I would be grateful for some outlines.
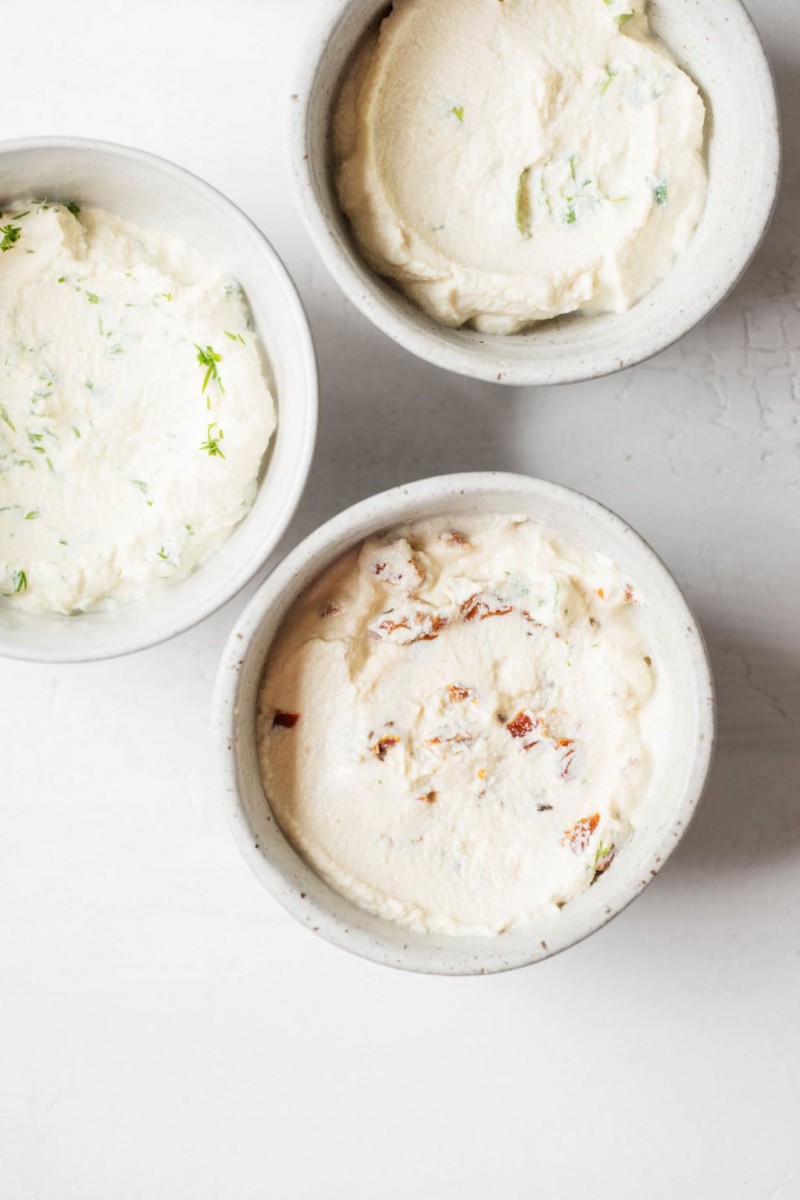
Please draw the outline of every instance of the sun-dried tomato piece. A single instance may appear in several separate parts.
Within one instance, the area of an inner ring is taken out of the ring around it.
[[[448,685],[449,698],[451,702],[459,702],[468,699],[473,693],[471,688],[454,685]]]
[[[439,634],[449,623],[448,618],[437,614],[430,616],[421,612],[415,613],[415,622],[420,631],[418,637],[411,640],[433,640],[437,638]]]
[[[536,723],[526,712],[520,711],[512,720],[507,723],[506,727],[514,738],[524,738],[534,730]]]
[[[484,620],[490,617],[505,615],[513,611],[513,605],[508,604],[499,597],[482,593],[475,593],[461,605],[461,613],[464,620],[471,621],[478,619]]]
[[[428,745],[455,744],[465,744],[470,743],[475,740],[474,735],[466,732],[459,732],[451,736],[437,736],[426,740]]]
[[[638,604],[638,602],[635,598],[632,586],[630,584],[626,584],[624,594],[624,604]]]
[[[300,718],[300,714],[276,710],[272,723],[272,728],[285,728],[290,729],[294,727]]]
[[[464,535],[457,531],[451,531],[449,535],[449,539],[452,544],[462,547],[465,547],[470,545],[469,541]]]
[[[564,834],[561,844],[568,845],[574,854],[580,853],[588,847],[592,836],[598,825],[600,820],[599,814],[593,814],[592,816],[580,819],[568,830]]]
[[[410,630],[407,618],[397,621],[388,618],[378,624],[377,629],[369,629],[370,636],[377,640],[383,640],[388,637],[396,631],[400,629]]]
[[[389,749],[394,745],[398,744],[400,739],[395,736],[388,735],[382,737],[370,747],[372,753],[378,757],[383,762]]]

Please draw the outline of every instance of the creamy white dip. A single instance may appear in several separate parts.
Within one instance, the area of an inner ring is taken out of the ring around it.
[[[186,576],[220,546],[251,506],[264,453],[275,426],[275,407],[264,373],[261,352],[241,289],[180,240],[102,211],[38,202],[14,205],[0,213],[0,602],[32,610],[69,613],[140,597],[154,587]]]
[[[304,595],[279,633],[268,660],[259,700],[258,734],[264,787],[276,818],[290,840],[332,886],[366,910],[424,932],[494,935],[562,906],[608,869],[635,826],[637,805],[651,778],[652,751],[642,715],[650,706],[657,674],[638,620],[644,600],[607,557],[564,544],[532,520],[500,515],[419,523],[366,543],[329,569]]]
[[[624,311],[654,287],[689,243],[705,206],[707,180],[703,156],[704,104],[694,83],[650,34],[643,0],[394,0],[393,10],[358,54],[344,85],[334,123],[337,193],[366,259],[430,315],[451,327],[469,323],[481,330],[508,333],[566,312]]]

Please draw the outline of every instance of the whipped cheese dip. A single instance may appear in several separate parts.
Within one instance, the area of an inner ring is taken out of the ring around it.
[[[107,212],[58,203],[30,202],[8,205],[0,215],[0,603],[39,612],[73,613],[139,598],[153,588],[185,577],[217,549],[247,512],[255,496],[262,459],[276,425],[274,402],[264,374],[261,352],[241,289],[179,238],[139,226]]]
[[[334,119],[335,176],[339,200],[366,260],[377,272],[393,280],[428,314],[452,328],[468,324],[484,332],[510,333],[561,314],[627,310],[665,276],[694,233],[706,203],[707,179],[703,156],[705,108],[696,86],[650,32],[643,0],[396,0],[391,13],[358,52],[340,95]]]
[[[363,909],[421,931],[461,935],[495,935],[562,907],[607,871],[635,827],[637,806],[651,779],[653,722],[646,722],[658,678],[639,619],[645,600],[607,557],[565,544],[531,519],[493,515],[423,521],[367,542],[328,569],[303,595],[275,638],[259,696],[258,737],[262,780],[274,815],[287,836],[324,879]]]

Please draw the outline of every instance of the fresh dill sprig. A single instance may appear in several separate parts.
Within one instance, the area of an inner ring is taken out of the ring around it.
[[[246,345],[245,339],[243,337],[240,333],[234,333],[227,330],[223,330],[224,334],[232,341],[237,341],[244,345]]]
[[[216,422],[212,422],[207,427],[207,441],[200,445],[200,449],[207,452],[210,457],[218,456],[224,459],[225,456],[219,444],[224,437],[224,431],[218,426]],[[213,436],[212,431],[216,425],[218,429],[218,434]]]
[[[41,515],[41,510],[37,509],[33,509],[26,513],[23,520],[33,520],[38,519]]]
[[[12,224],[8,224],[0,228],[0,232],[2,235],[2,240],[0,240],[0,251],[5,252],[11,249],[20,239],[22,232],[21,227]]]
[[[214,351],[213,347],[208,345],[204,348],[195,343],[195,347],[197,351],[197,362],[206,369],[201,391],[204,395],[209,383],[213,379],[217,384],[221,394],[225,396],[225,390],[216,365],[223,360],[222,356]]]

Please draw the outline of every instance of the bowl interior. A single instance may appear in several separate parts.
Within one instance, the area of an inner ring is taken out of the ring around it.
[[[71,616],[27,614],[0,607],[0,654],[49,661],[66,661],[109,657],[151,645],[187,628],[219,607],[252,577],[280,538],[299,500],[310,463],[316,426],[316,373],[310,333],[299,298],[280,260],[254,225],[229,201],[197,178],[171,164],[135,150],[57,138],[52,141],[0,146],[2,181],[1,205],[15,199],[50,197],[108,209],[140,224],[176,234],[205,254],[213,265],[243,285],[265,353],[278,407],[278,424],[268,456],[268,466],[252,509],[219,550],[190,577],[117,609]]]
[[[227,807],[241,848],[264,884],[292,914],[329,940],[374,960],[413,970],[454,974],[502,970],[532,962],[567,947],[599,927],[637,895],[665,861],[691,818],[708,769],[713,737],[713,692],[702,638],[674,581],[649,548],[613,514],[574,492],[536,480],[490,475],[449,477],[413,485],[360,504],[318,530],[278,567],[250,604],[231,639],[218,679],[216,705]],[[558,912],[496,938],[453,938],[415,933],[362,912],[323,882],[288,843],[275,822],[261,784],[255,737],[255,710],[260,679],[271,642],[298,594],[334,559],[368,535],[420,517],[481,512],[523,513],[539,520],[566,540],[610,554],[646,601],[639,612],[660,680],[659,696],[650,721],[678,752],[659,754],[651,784],[636,811],[637,831],[605,876]]]
[[[446,329],[426,316],[364,264],[338,206],[332,180],[330,122],[344,73],[360,40],[390,9],[385,0],[351,0],[337,16],[331,18],[311,42],[301,78],[294,136],[294,165],[307,220],[331,272],[354,303],[393,338],[428,361],[468,375],[513,384],[557,383],[593,377],[624,368],[657,352],[687,332],[722,300],[746,267],[768,224],[777,192],[780,162],[777,106],[771,72],[755,30],[739,0],[717,0],[712,4],[699,4],[694,0],[649,0],[651,26],[699,86],[707,106],[709,190],[707,208],[690,247],[656,288],[627,313],[561,318],[542,324],[529,333],[507,337]]]

